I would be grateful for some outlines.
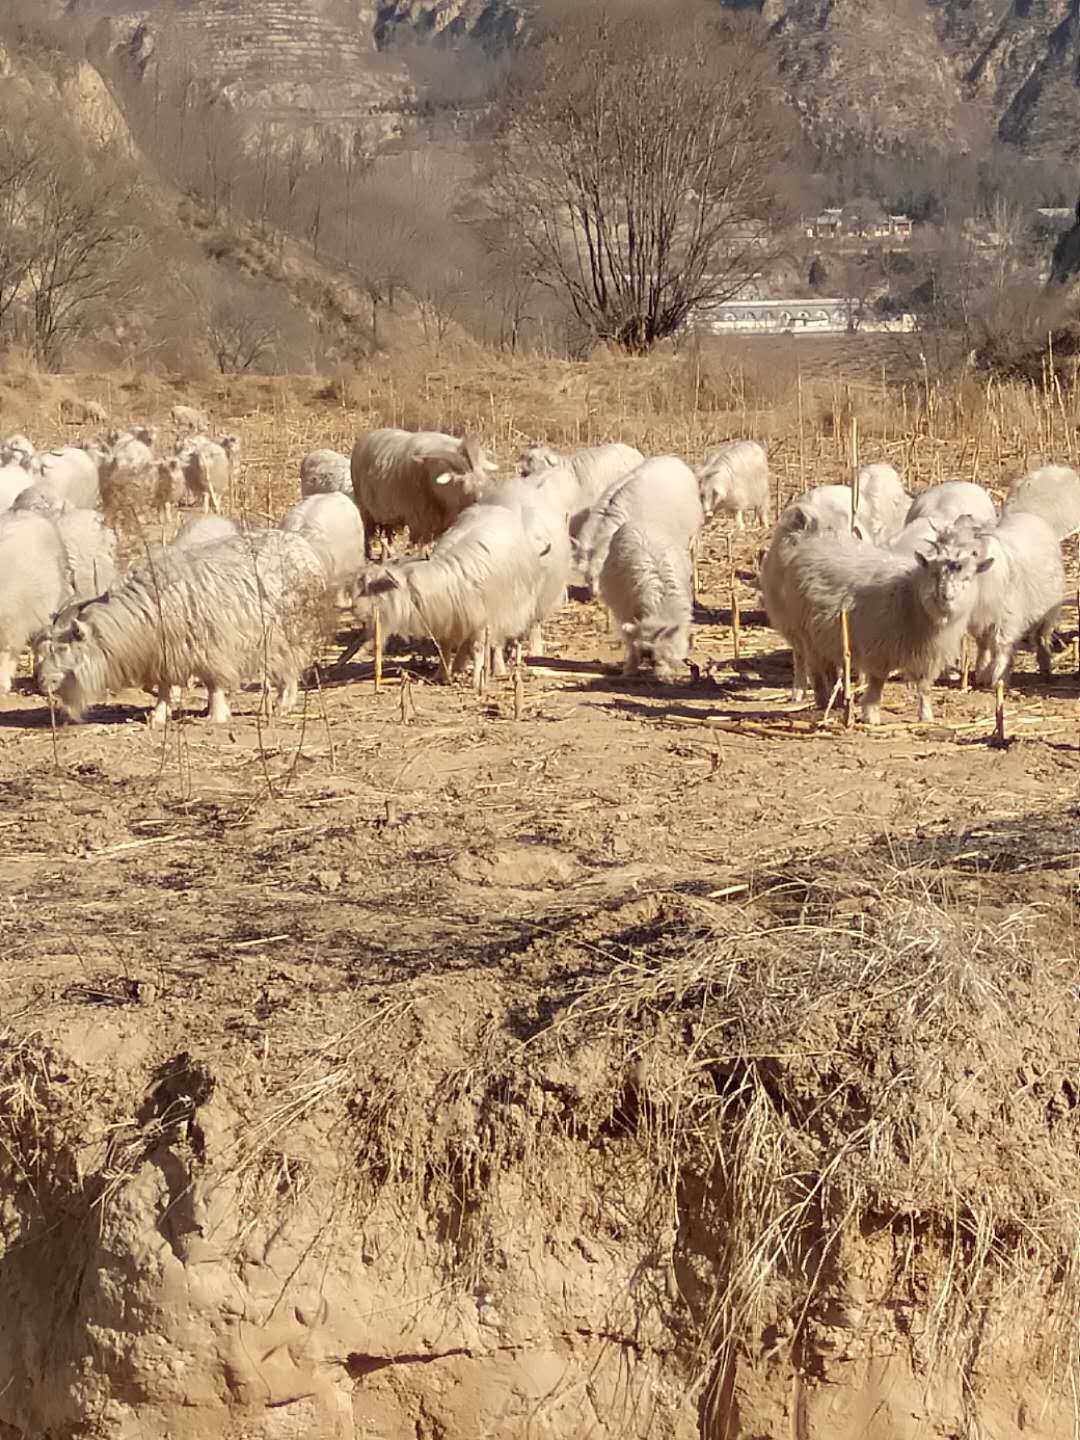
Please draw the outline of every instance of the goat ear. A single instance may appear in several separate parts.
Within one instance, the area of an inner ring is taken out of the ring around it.
[[[479,438],[476,434],[470,433],[463,438],[461,445],[462,452],[472,469],[478,468],[482,458],[482,449]]]
[[[87,640],[89,633],[87,627],[77,618],[72,621],[72,634],[74,639],[81,641]]]
[[[929,563],[928,558],[920,551],[916,550],[914,553],[914,557],[921,567],[926,568]]]
[[[975,568],[977,574],[985,573],[994,563],[994,556],[989,556],[978,562]]]
[[[790,525],[787,527],[794,532],[800,532],[809,529],[809,518],[805,510],[801,507],[796,507],[792,514]]]

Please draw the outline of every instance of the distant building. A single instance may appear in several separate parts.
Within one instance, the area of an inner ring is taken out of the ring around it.
[[[860,312],[857,305],[845,299],[748,299],[730,300],[697,313],[693,322],[713,334],[783,334],[792,336],[818,334],[840,334],[856,331],[860,333],[907,333],[915,329],[915,317],[907,313],[890,319],[873,318]]]
[[[818,215],[802,221],[801,227],[806,238],[821,240],[869,239],[907,242],[912,238],[913,224],[911,217],[901,214],[876,213],[876,207],[861,204],[843,208],[827,208]]]

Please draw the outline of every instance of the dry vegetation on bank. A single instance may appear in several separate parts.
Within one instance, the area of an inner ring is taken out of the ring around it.
[[[121,696],[90,725],[51,730],[43,701],[28,690],[0,704],[0,946],[18,962],[1,970],[0,1169],[22,1245],[0,1250],[0,1295],[20,1316],[0,1346],[0,1417],[26,1436],[100,1417],[155,1433],[277,1435],[280,1415],[315,1440],[337,1435],[343,1405],[360,1433],[475,1440],[476,1435],[886,1437],[1068,1434],[1074,1422],[1079,1194],[1075,1073],[1077,665],[1067,651],[1043,688],[1023,655],[1009,700],[1010,748],[992,748],[992,698],[947,688],[941,721],[917,727],[899,688],[880,733],[824,726],[786,701],[787,661],[746,580],[764,532],[737,535],[720,519],[706,534],[692,680],[669,687],[633,685],[602,667],[618,650],[597,606],[571,605],[553,626],[553,657],[529,673],[519,719],[510,681],[482,695],[427,684],[424,662],[393,656],[377,696],[368,662],[323,671],[303,714],[266,724],[246,701],[228,728],[181,721],[159,737],[138,722],[144,697]],[[1080,400],[1055,385],[929,384],[883,349],[814,341],[793,345],[626,361],[375,368],[317,380],[248,378],[198,386],[130,376],[0,375],[0,428],[72,437],[61,402],[94,398],[117,419],[161,420],[178,400],[202,405],[243,439],[245,470],[226,508],[276,517],[296,495],[299,457],[379,423],[480,430],[506,463],[528,439],[567,444],[614,438],[696,459],[711,442],[748,433],[767,442],[780,496],[850,474],[853,432],[864,460],[890,458],[912,483],[973,476],[996,488],[1040,459],[1075,460]],[[744,619],[739,661],[732,657],[729,539]],[[183,1402],[156,1359],[160,1335],[185,1367]],[[21,1298],[47,1282],[57,1301],[47,1316]],[[84,1279],[74,1297],[54,1280],[73,1260]],[[33,1357],[48,1342],[59,1359],[45,1382]],[[121,1275],[126,1313],[108,1298]]]

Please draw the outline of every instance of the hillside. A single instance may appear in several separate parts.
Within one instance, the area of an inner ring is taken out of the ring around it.
[[[773,32],[796,106],[819,139],[836,140],[853,134],[885,149],[917,135],[952,150],[988,126],[1024,148],[1070,158],[1077,150],[1080,91],[1076,82],[1079,22],[1077,0],[1010,0],[1004,10],[998,0],[752,0]],[[95,54],[120,58],[145,77],[164,59],[182,58],[197,73],[204,73],[238,105],[271,119],[340,126],[375,113],[390,117],[407,115],[424,96],[424,82],[409,71],[401,43],[438,34],[493,47],[522,33],[526,7],[511,0],[257,0],[189,0],[177,6],[122,0],[69,0],[62,13],[89,28]]]

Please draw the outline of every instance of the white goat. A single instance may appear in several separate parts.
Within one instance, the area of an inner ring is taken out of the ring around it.
[[[306,496],[339,492],[352,497],[351,465],[349,457],[331,449],[316,449],[304,456],[300,467],[301,495]]]
[[[110,692],[137,685],[157,696],[152,723],[164,723],[173,691],[195,675],[209,690],[209,720],[221,724],[232,718],[227,697],[247,679],[262,676],[265,685],[275,684],[282,714],[295,705],[300,674],[309,662],[322,629],[325,586],[322,564],[310,545],[300,536],[267,529],[210,546],[156,551],[107,595],[65,612],[37,647],[36,679],[42,693],[56,698],[74,720]]]
[[[853,668],[867,675],[870,681],[862,704],[866,724],[879,724],[881,694],[889,674],[898,669],[918,686],[918,719],[932,720],[931,685],[957,652],[977,599],[977,577],[986,566],[979,543],[967,526],[940,533],[932,543],[906,557],[849,537],[806,537],[796,549],[791,561],[791,580],[798,607],[796,626],[819,706],[826,707],[842,667],[841,613],[847,611]]]
[[[185,404],[175,404],[170,411],[170,418],[174,427],[179,434],[196,434],[208,430],[208,423],[205,414],[196,408]]]
[[[1059,541],[1050,525],[1041,516],[1018,510],[1006,513],[996,528],[979,531],[984,556],[975,604],[968,627],[977,644],[976,680],[993,685],[1006,679],[1016,646],[1029,633],[1034,640],[1041,676],[1048,681],[1051,676],[1051,639],[1065,590],[1065,573]]]
[[[230,441],[229,448],[222,442],[199,438],[182,446],[175,457],[180,463],[185,480],[187,497],[191,502],[200,504],[204,512],[211,510],[217,514],[220,510],[220,495],[226,492],[234,473],[234,462],[232,456],[232,437],[224,437]]]
[[[903,531],[912,502],[911,498],[904,489],[899,474],[892,465],[882,462],[864,465],[858,472],[858,486],[859,500],[857,517],[868,538],[878,545],[887,545]]]
[[[670,542],[661,531],[646,531],[631,523],[625,523],[613,535],[599,578],[599,592],[622,631],[625,648],[624,674],[635,675],[644,667],[652,669],[660,681],[676,680],[688,652],[692,611],[690,555],[681,538]]]
[[[151,443],[132,432],[125,432],[119,436],[100,468],[100,485],[103,508],[110,517],[134,519],[155,502],[159,480],[159,471]]]
[[[111,586],[117,574],[117,537],[97,510],[79,509],[65,506],[61,511],[53,513],[51,518],[63,546],[67,592],[63,604],[99,595]]]
[[[0,516],[0,693],[9,693],[20,656],[32,638],[47,626],[53,614],[66,603],[69,593],[66,558],[62,542],[55,526],[48,517],[31,513],[10,513]]]
[[[614,533],[625,523],[632,523],[645,530],[660,529],[672,543],[683,543],[688,549],[695,542],[704,520],[697,479],[692,470],[675,456],[668,455],[649,459],[605,492],[590,511],[577,536],[578,562],[587,586],[594,592]]]
[[[787,506],[779,518],[770,545],[761,562],[759,580],[764,605],[772,627],[786,639],[792,647],[793,671],[791,696],[794,703],[803,701],[808,678],[806,660],[801,647],[801,604],[792,582],[791,566],[801,544],[809,537],[844,537],[852,534],[852,507],[853,493],[849,487],[838,485],[813,487]],[[856,522],[855,537],[862,540],[864,522]]]
[[[1049,465],[1032,471],[1010,484],[1005,505],[1005,514],[1021,512],[1039,515],[1048,523],[1058,539],[1062,540],[1080,531],[1080,474],[1069,466]]]
[[[436,432],[410,432],[398,429],[380,429],[362,437],[355,443],[350,464],[354,499],[363,522],[369,556],[377,534],[387,538],[394,529],[407,525],[414,545],[426,545],[445,532],[457,517],[488,488],[490,477],[497,468],[474,435],[459,439]]]
[[[171,542],[173,548],[190,549],[218,543],[238,537],[240,532],[235,522],[231,519],[221,515],[201,514],[189,520],[178,532]]]
[[[931,518],[942,528],[966,514],[979,524],[992,526],[997,523],[997,514],[992,498],[982,486],[967,481],[948,481],[928,488],[914,499],[908,511],[905,524],[920,519]]]
[[[702,505],[705,516],[709,518],[718,510],[734,513],[737,529],[743,529],[747,512],[755,514],[759,524],[769,524],[769,474],[767,454],[762,444],[752,440],[737,440],[726,443],[708,455],[697,471]]]
[[[97,508],[102,501],[97,453],[81,447],[68,446],[35,454],[29,465],[31,477],[36,481],[40,481],[59,497],[77,508]]]
[[[335,492],[309,495],[290,508],[282,520],[280,528],[285,532],[300,534],[311,544],[324,563],[328,586],[339,592],[339,604],[348,605],[350,589],[364,564],[365,554],[363,525],[354,502],[346,493]]]
[[[29,468],[36,451],[36,447],[28,437],[20,433],[13,433],[0,441],[0,464],[6,465],[12,463],[20,465],[25,469]]]
[[[569,470],[576,483],[576,495],[570,509],[570,534],[576,535],[588,511],[605,491],[643,463],[645,457],[634,447],[617,442],[579,449],[564,455],[546,446],[532,446],[523,451],[519,459],[519,471],[525,477],[542,476],[546,471],[558,468]]]
[[[525,477],[515,477],[498,485],[478,503],[478,509],[493,504],[517,512],[539,558],[541,577],[536,590],[534,612],[528,628],[527,654],[540,658],[544,653],[542,624],[566,603],[572,556],[568,524],[576,494],[576,480],[568,467],[559,466]]]
[[[0,513],[9,509],[30,483],[31,478],[23,467],[15,463],[0,465]]]
[[[372,606],[379,609],[384,634],[412,638],[431,637],[439,652],[443,678],[449,682],[452,672],[471,658],[477,684],[489,660],[484,641],[494,655],[497,669],[506,642],[525,633],[534,622],[545,577],[541,561],[547,540],[543,532],[534,532],[521,512],[500,504],[467,508],[435,544],[428,559],[410,558],[367,571],[354,586],[354,607],[358,620],[366,624]]]

